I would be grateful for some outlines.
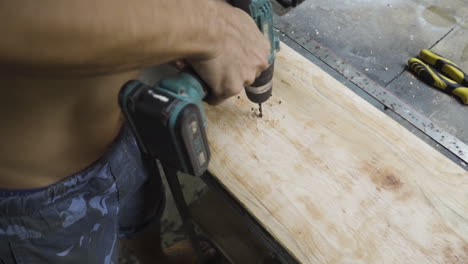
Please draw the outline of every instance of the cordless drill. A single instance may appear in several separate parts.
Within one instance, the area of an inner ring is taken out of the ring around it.
[[[259,104],[261,117],[263,115],[262,104],[269,99],[272,94],[272,87],[275,57],[276,53],[279,49],[279,40],[274,30],[273,23],[273,12],[270,0],[228,0],[229,3],[235,7],[239,8],[249,14],[254,20],[260,30],[267,38],[271,44],[271,48],[269,58],[269,67],[264,71],[261,74],[252,85],[245,87],[247,97],[253,102]]]
[[[204,82],[192,71],[184,71],[173,77],[163,79],[152,87],[137,81],[129,81],[122,89],[120,93],[120,102],[123,112],[132,128],[143,153],[161,161],[165,165],[195,176],[200,176],[207,170],[210,154],[205,132],[206,120],[202,102],[207,93],[207,88]],[[229,0],[230,4],[241,9],[249,14],[266,37],[270,41],[271,47],[269,58],[269,66],[255,81],[252,85],[245,87],[247,97],[253,102],[259,104],[261,113],[261,104],[268,100],[272,93],[272,80],[274,68],[275,55],[279,47],[279,41],[273,27],[273,15],[272,6],[269,0]]]
[[[184,197],[178,177],[176,172],[184,172],[196,176],[200,176],[206,172],[210,158],[210,152],[206,132],[206,118],[202,103],[207,94],[206,84],[192,71],[186,70],[173,77],[164,79],[152,86],[147,85],[135,80],[127,82],[122,88],[119,94],[119,104],[132,130],[149,171],[156,174],[161,173],[158,167],[157,160],[159,160],[172,193],[176,205],[199,260],[202,264],[204,259],[198,239],[194,230],[192,218]],[[251,86],[245,87],[248,98],[253,102],[259,104],[261,116],[262,114],[261,104],[269,99],[272,92],[272,78],[274,66],[275,54],[279,47],[279,41],[274,31],[272,21],[272,7],[269,0],[234,0],[229,2],[251,15],[259,28],[269,40],[272,46],[269,58],[269,68],[262,73]]]

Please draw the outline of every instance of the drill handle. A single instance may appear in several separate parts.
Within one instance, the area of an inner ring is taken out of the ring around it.
[[[182,70],[182,73],[190,75],[199,85],[201,89],[200,92],[202,100],[208,96],[209,96],[210,92],[210,88],[209,86],[198,74],[191,66],[189,66]]]
[[[199,76],[192,68],[186,68],[173,77],[163,79],[159,82],[159,86],[164,89],[171,92],[177,96],[188,97],[192,99],[201,101],[208,95],[209,91],[209,87]]]

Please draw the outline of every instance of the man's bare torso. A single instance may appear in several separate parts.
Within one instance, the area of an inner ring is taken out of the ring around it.
[[[66,177],[87,167],[102,156],[119,132],[122,123],[122,119],[117,99],[120,88],[126,81],[137,77],[136,71],[105,76],[69,79],[13,78],[9,76],[0,76],[0,119],[1,123],[0,136],[0,187],[5,189],[34,188],[46,186],[57,182]]]

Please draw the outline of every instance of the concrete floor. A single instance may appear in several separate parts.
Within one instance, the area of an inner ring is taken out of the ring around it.
[[[464,106],[455,98],[416,80],[407,70],[406,65],[408,59],[417,55],[421,49],[430,49],[454,61],[463,69],[468,72],[468,0],[347,0],[339,1],[317,0],[307,0],[296,8],[278,18],[276,25],[283,33],[314,54],[314,50],[307,44],[317,42],[329,49],[337,56],[351,65],[369,79],[397,96],[407,104],[462,141],[468,144],[468,108]]]
[[[379,108],[378,102],[371,102],[373,99],[327,63],[316,58],[310,44],[313,40],[328,48],[336,55],[346,61],[372,81],[396,95],[415,110],[423,114],[468,145],[468,107],[462,105],[457,99],[418,81],[406,70],[406,62],[409,58],[417,55],[420,49],[428,48],[458,63],[461,68],[468,72],[468,0],[343,0],[339,1],[319,0],[307,0],[295,8],[285,9],[274,3],[277,14],[276,25],[285,35],[283,39],[291,46],[345,84],[352,90]],[[211,192],[205,193],[206,189],[201,180],[185,177],[184,184],[188,199],[195,202],[193,207],[204,231],[214,237],[235,263],[261,263],[269,253],[247,229],[239,222],[226,205],[220,202],[220,198]],[[164,243],[165,247],[185,237],[169,194],[168,204],[163,219]],[[150,84],[162,76],[169,74],[167,68],[149,68],[141,78]],[[428,142],[434,144],[409,123],[400,119],[401,124]],[[121,263],[135,263],[127,253]],[[220,218],[218,212],[225,210],[227,218]],[[392,112],[387,112],[392,118],[399,118]]]

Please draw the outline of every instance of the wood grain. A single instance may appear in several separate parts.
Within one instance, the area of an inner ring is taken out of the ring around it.
[[[218,107],[206,107],[209,123],[208,134],[213,155],[210,170],[220,181],[271,234],[282,243],[285,248],[302,263],[468,263],[468,173],[446,158],[394,121],[376,109],[312,63],[283,44],[277,59],[274,83],[274,96],[264,105],[265,118],[258,118],[255,107],[243,96],[231,99]]]

